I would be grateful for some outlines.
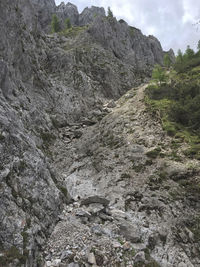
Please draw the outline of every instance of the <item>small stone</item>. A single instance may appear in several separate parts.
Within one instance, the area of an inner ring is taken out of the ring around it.
[[[123,245],[123,249],[125,250],[129,250],[131,247],[131,246],[130,242],[125,242]]]
[[[91,265],[96,265],[96,260],[94,254],[95,253],[89,253],[88,258],[88,263],[93,264]]]
[[[105,206],[109,206],[108,205],[110,201],[103,197],[97,196],[91,196],[87,198],[82,200],[81,203],[81,205],[88,205],[94,203],[99,203]]]
[[[121,244],[119,242],[115,241],[112,243],[113,248],[121,248]]]
[[[79,265],[80,264],[76,263],[73,262],[67,265],[69,267],[79,267]]]
[[[116,107],[116,104],[114,100],[111,100],[107,105],[108,108],[112,108]]]
[[[63,260],[70,257],[73,253],[72,251],[68,250],[64,251],[63,251],[61,255],[61,260]]]
[[[79,208],[80,206],[81,205],[77,202],[74,202],[73,205],[74,208]]]
[[[90,213],[94,214],[101,211],[105,209],[105,208],[102,204],[98,203],[93,203],[89,205],[88,210]]]
[[[61,261],[61,259],[55,259],[52,264],[54,264],[52,265],[56,267],[60,265]]]
[[[82,209],[78,209],[75,213],[76,216],[83,217],[87,217],[87,218],[91,217],[91,214],[88,212]]]
[[[144,251],[141,251],[136,254],[134,259],[135,263],[141,262],[142,263],[146,262],[145,261],[145,255]]]
[[[52,262],[51,261],[47,261],[45,264],[45,267],[51,267],[52,266]]]
[[[100,236],[101,234],[102,236],[103,231],[101,227],[99,225],[95,225],[91,227],[91,232],[93,232],[95,234]]]
[[[106,215],[106,214],[101,212],[99,215],[100,218],[105,221],[113,221],[113,218],[110,216]]]

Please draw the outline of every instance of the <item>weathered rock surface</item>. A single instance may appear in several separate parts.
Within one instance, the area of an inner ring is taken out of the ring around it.
[[[180,180],[198,179],[198,171],[190,168],[192,162],[186,158],[184,163],[172,161],[166,157],[149,158],[147,152],[161,145],[163,154],[170,154],[170,146],[171,138],[164,133],[159,122],[152,119],[144,103],[144,93],[145,85],[130,91],[123,96],[103,119],[95,125],[82,129],[83,134],[79,139],[75,139],[62,150],[65,139],[56,141],[55,146],[52,147],[54,163],[61,172],[66,186],[76,202],[66,207],[63,212],[63,219],[57,224],[45,250],[45,256],[53,262],[63,250],[64,244],[68,244],[67,250],[73,251],[73,258],[65,258],[61,263],[66,264],[72,261],[81,266],[87,266],[89,254],[93,253],[98,266],[133,266],[139,264],[146,266],[196,266],[200,265],[199,250],[199,239],[195,226],[198,220],[199,200],[199,195],[194,195],[182,187]],[[110,201],[106,207],[97,210],[92,201],[98,202],[103,196]],[[71,225],[76,226],[70,234],[68,229]],[[68,240],[76,240],[75,236],[81,239],[72,244]],[[62,156],[57,157],[56,151],[61,151]],[[48,253],[53,250],[51,257]],[[69,151],[73,151],[68,158]],[[98,211],[92,213],[92,209]],[[81,214],[79,209],[81,204]]]
[[[143,87],[135,87],[149,79],[153,65],[157,63],[162,64],[163,52],[159,42],[154,36],[146,37],[137,29],[129,27],[125,22],[105,17],[103,9],[93,7],[78,15],[76,7],[69,3],[56,8],[54,1],[21,0],[16,2],[9,0],[0,2],[0,160],[0,266],[66,266],[84,266],[80,264],[97,266],[126,266],[145,261],[145,264],[156,264],[155,260],[162,266],[199,266],[199,249],[198,220],[199,200],[198,196],[185,191],[180,182],[200,177],[197,169],[192,171],[187,165],[191,162],[178,163],[160,158],[151,160],[145,153],[155,148],[161,143],[169,149],[170,138],[164,134],[158,121],[152,120],[143,103]],[[50,17],[57,9],[63,21],[69,14],[73,24],[91,24],[87,26],[73,28],[70,34],[61,34],[47,35],[42,32],[49,32]],[[122,94],[126,94],[117,102]],[[136,88],[126,93],[132,87]]]
[[[93,6],[90,8],[88,8],[88,7],[83,10],[79,17],[79,25],[82,26],[89,24],[90,24],[94,21],[96,17],[105,17],[105,12],[104,8],[101,8]]]
[[[79,25],[79,15],[78,10],[76,6],[69,2],[66,5],[63,1],[59,6],[57,6],[56,10],[56,14],[58,17],[60,21],[62,29],[63,27],[64,29],[64,23],[67,18],[69,18],[72,25]]]

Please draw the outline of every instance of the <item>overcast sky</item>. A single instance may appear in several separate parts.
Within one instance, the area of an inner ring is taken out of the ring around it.
[[[164,50],[168,50],[173,47],[175,53],[179,48],[184,51],[187,45],[191,45],[191,48],[196,49],[197,43],[200,38],[200,26],[194,25],[200,18],[200,0],[92,0],[72,0],[71,3],[75,4],[80,12],[86,7],[97,6],[104,7],[106,11],[108,6],[110,6],[113,13],[118,19],[122,18],[130,24],[128,25],[134,26],[142,30],[145,35],[153,35],[159,39]],[[56,4],[60,4],[63,0],[55,0]],[[65,0],[66,4],[69,1]]]

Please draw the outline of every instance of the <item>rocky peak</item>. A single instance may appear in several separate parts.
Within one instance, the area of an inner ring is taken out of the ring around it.
[[[80,15],[79,20],[79,25],[84,25],[91,24],[94,20],[95,18],[101,16],[105,16],[105,14],[106,16],[105,11],[103,7],[100,7],[102,8],[93,6],[90,8],[86,7],[82,12]]]
[[[64,22],[66,18],[69,18],[71,22],[72,25],[78,25],[79,21],[79,15],[77,7],[73,4],[69,2],[66,5],[63,1],[59,6],[57,6],[56,10],[56,14],[57,14],[61,22],[61,25],[64,26]]]
[[[165,53],[169,53],[168,54],[170,58],[171,62],[175,63],[175,54],[173,50],[174,49],[171,49]]]
[[[131,65],[140,70],[144,70],[146,67],[149,68],[149,65],[152,66],[156,63],[161,64],[163,63],[163,51],[159,41],[155,37],[151,36],[147,37],[143,35],[141,31],[136,28],[130,26],[125,22],[119,22],[114,18],[107,18],[97,17],[93,23],[88,30],[92,37],[94,39],[101,44],[104,48],[112,51],[117,58],[121,59]]]

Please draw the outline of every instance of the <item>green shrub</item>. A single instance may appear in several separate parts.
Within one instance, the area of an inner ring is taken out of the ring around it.
[[[162,148],[158,147],[152,150],[147,152],[146,155],[150,158],[154,159],[158,157],[161,151],[161,149]]]
[[[14,246],[11,247],[11,248],[3,252],[3,256],[0,256],[0,267],[5,267],[12,263],[15,259],[18,259],[20,263],[21,264],[25,264],[27,257],[27,253],[26,255],[22,255],[19,250],[20,249],[18,249]]]

